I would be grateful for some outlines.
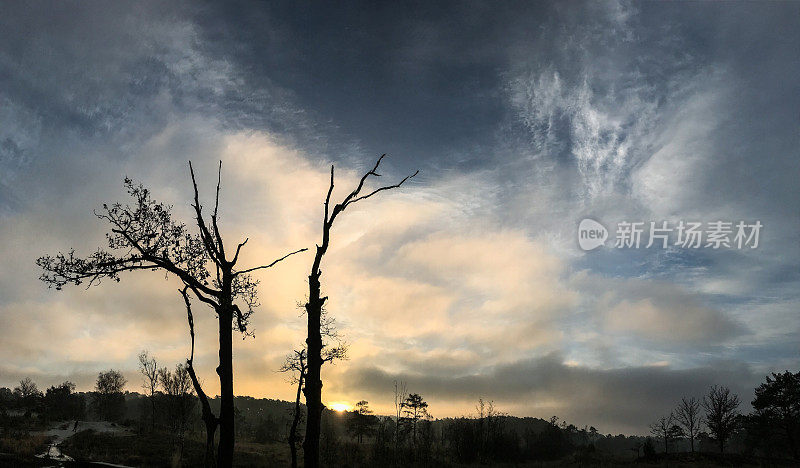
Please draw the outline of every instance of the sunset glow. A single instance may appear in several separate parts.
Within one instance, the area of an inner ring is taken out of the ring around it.
[[[330,403],[329,408],[335,411],[340,412],[350,411],[352,410],[352,406],[346,403],[340,402]]]

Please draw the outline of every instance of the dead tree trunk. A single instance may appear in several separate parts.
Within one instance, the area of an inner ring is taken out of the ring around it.
[[[224,304],[218,310],[219,332],[219,364],[216,370],[220,381],[220,393],[221,403],[219,420],[220,430],[220,436],[218,450],[218,466],[222,468],[231,466],[233,457],[235,432],[234,421],[234,402],[232,348],[233,315],[230,305]]]
[[[203,389],[196,375],[193,365],[195,338],[193,315],[191,309],[191,304],[187,292],[188,287],[184,287],[181,291],[186,307],[191,340],[191,351],[189,359],[187,359],[187,370],[196,393],[201,404],[202,418],[206,428],[206,445],[204,457],[204,466],[208,468],[215,467],[216,463],[214,445],[214,441],[216,430],[219,424],[219,419],[216,417],[211,409],[208,398]]]
[[[323,242],[324,248],[318,246],[314,264],[316,266],[309,277],[310,291],[310,298],[306,306],[308,321],[307,333],[308,367],[304,392],[306,399],[307,415],[306,432],[303,446],[305,466],[309,468],[319,467],[319,446],[321,423],[321,416],[323,409],[321,398],[322,383],[321,379],[322,353],[322,341],[320,329],[321,316],[324,299],[320,297],[320,288],[318,264],[327,248],[327,242]]]
[[[404,178],[397,184],[378,188],[365,195],[360,195],[365,182],[369,176],[381,177],[376,171],[385,155],[381,155],[372,170],[362,176],[358,185],[344,200],[331,208],[331,196],[334,186],[334,167],[331,166],[330,183],[324,205],[322,243],[316,246],[316,251],[309,277],[309,297],[305,307],[307,318],[307,337],[306,341],[308,368],[304,393],[306,398],[307,414],[306,436],[304,442],[304,463],[306,468],[318,468],[320,457],[319,448],[321,425],[321,417],[324,407],[321,394],[323,385],[321,375],[321,368],[324,361],[322,353],[323,347],[321,330],[323,309],[327,297],[322,297],[320,278],[322,274],[320,268],[322,260],[330,244],[330,232],[335,218],[351,204],[366,199],[379,192],[399,187],[418,172]]]

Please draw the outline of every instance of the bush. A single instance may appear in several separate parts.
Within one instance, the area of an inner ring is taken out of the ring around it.
[[[0,440],[0,452],[8,453],[28,457],[43,453],[49,448],[50,437],[42,435],[33,435],[22,433],[5,433]]]

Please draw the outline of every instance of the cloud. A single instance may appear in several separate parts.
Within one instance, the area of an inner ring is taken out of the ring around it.
[[[353,368],[347,372],[343,382],[348,396],[384,402],[381,409],[387,413],[394,380],[407,382],[409,391],[422,394],[429,403],[432,414],[466,414],[478,399],[493,400],[500,411],[509,411],[513,414],[532,414],[545,419],[554,414],[576,425],[595,424],[601,432],[646,434],[648,423],[658,415],[671,411],[683,396],[701,397],[711,384],[727,385],[745,401],[749,401],[752,386],[761,378],[742,363],[719,362],[712,366],[680,370],[661,365],[601,369],[565,364],[561,356],[556,353],[532,359],[523,359],[495,367],[479,374],[465,375],[444,371],[436,374],[388,373],[368,364]]]
[[[746,333],[746,329],[735,320],[707,303],[701,295],[667,282],[632,278],[626,279],[615,279],[592,275],[584,271],[578,273],[571,278],[573,287],[580,290],[592,314],[600,318],[600,323],[606,332],[614,334],[621,338],[638,338],[660,346],[702,347],[718,345]]]

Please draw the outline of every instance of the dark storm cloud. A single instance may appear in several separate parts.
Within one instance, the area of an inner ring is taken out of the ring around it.
[[[740,362],[718,362],[711,366],[680,370],[662,366],[631,367],[606,370],[564,365],[559,354],[551,354],[537,359],[523,360],[499,366],[479,375],[459,375],[453,372],[394,374],[369,366],[351,369],[343,380],[356,391],[367,392],[371,395],[381,395],[392,391],[394,380],[406,382],[410,392],[421,393],[428,401],[443,402],[457,400],[470,404],[480,398],[494,400],[499,408],[511,406],[529,414],[532,407],[543,418],[550,411],[568,421],[581,425],[603,420],[602,432],[647,433],[647,424],[655,415],[671,411],[682,396],[701,397],[711,384],[727,385],[746,402],[750,400],[753,388],[762,377]]]

